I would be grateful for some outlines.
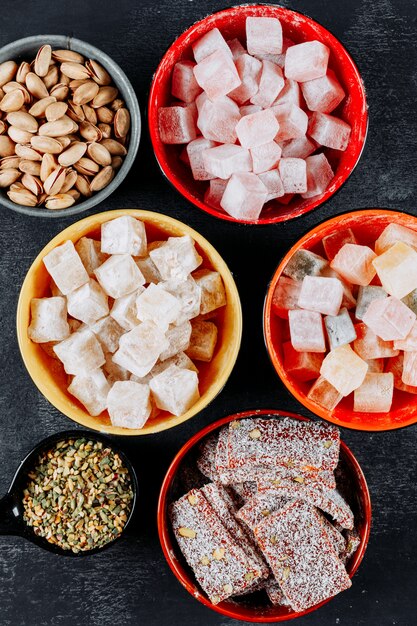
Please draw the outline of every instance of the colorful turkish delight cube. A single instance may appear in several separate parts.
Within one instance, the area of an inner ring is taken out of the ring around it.
[[[320,376],[310,389],[307,395],[308,399],[325,409],[331,411],[336,407],[343,397],[336,388],[327,381],[324,377]]]
[[[395,349],[392,341],[385,341],[375,334],[372,329],[363,323],[355,324],[355,327],[357,337],[354,342],[354,350],[361,358],[367,361],[369,360],[392,357],[398,355],[398,350]]]
[[[133,292],[145,283],[145,279],[131,256],[127,254],[118,254],[111,256],[100,266],[94,271],[96,277],[100,285],[106,294],[115,299],[119,298]]]
[[[287,263],[283,271],[284,275],[288,276],[294,280],[301,282],[305,276],[319,276],[325,268],[328,267],[328,262],[322,257],[308,250],[301,249],[295,252]]]
[[[337,150],[345,151],[349,143],[351,132],[351,126],[343,120],[325,113],[315,112],[311,117],[309,122],[308,131],[309,136],[313,138],[317,143],[323,146]]]
[[[201,102],[198,113],[197,126],[205,139],[211,140],[219,143],[234,144],[237,138],[235,128],[241,117],[238,105],[230,98],[226,96],[218,98],[213,102],[207,98],[203,99],[200,95],[196,102]]]
[[[277,167],[282,152],[280,147],[276,142],[272,141],[260,146],[249,149],[252,160],[252,171],[256,174],[264,173]],[[283,189],[281,179],[280,179],[282,191]],[[263,183],[263,178],[260,179]]]
[[[216,100],[216,98],[226,95],[241,84],[240,78],[230,53],[230,48],[227,52],[221,50],[217,50],[197,63],[193,70],[195,78],[197,82],[211,100]]]
[[[306,276],[303,280],[301,287],[299,299],[298,303],[299,307],[311,311],[315,311],[326,315],[335,316],[338,314],[341,304],[343,296],[343,284],[336,278],[332,278],[312,276]]]
[[[112,425],[120,427],[138,429],[142,428],[150,416],[152,407],[151,403],[149,386],[131,381],[119,381],[114,383],[107,397],[107,407]]]
[[[290,310],[299,308],[298,303],[299,296],[301,289],[301,283],[285,276],[281,276],[278,281],[274,291],[272,302],[272,308],[275,314],[285,319],[288,319],[288,311]]]
[[[261,173],[258,176],[261,181],[265,186],[267,190],[268,194],[265,202],[282,197],[284,194],[284,190],[281,178],[277,168],[269,171]],[[254,168],[256,167],[255,160],[253,158]]]
[[[192,46],[193,54],[196,61],[198,63],[214,52],[220,50],[232,57],[232,53],[219,29],[213,28],[197,40]]]
[[[322,242],[327,258],[332,261],[341,248],[347,243],[352,244],[358,244],[357,240],[351,228],[344,229],[339,229],[335,232],[322,238]]]
[[[274,138],[278,131],[279,127],[276,117],[271,109],[265,109],[265,110],[242,117],[236,126],[236,133],[240,143],[245,148],[255,148],[271,142]]]
[[[263,54],[280,54],[282,50],[283,39],[281,22],[276,18],[268,17],[246,17],[246,36],[248,52],[252,55]]]
[[[134,256],[142,257],[146,255],[147,249],[147,240],[145,226],[143,222],[130,216],[123,216],[101,224],[101,251],[108,254],[128,254]]]
[[[417,352],[404,352],[403,368],[402,375],[402,381],[405,385],[412,386],[417,386]]]
[[[218,272],[206,269],[201,269],[193,273],[193,278],[197,285],[201,291],[201,297],[200,314],[204,315],[226,305],[226,294],[221,276]]]
[[[32,298],[30,305],[31,313],[31,322],[28,328],[28,337],[36,343],[45,343],[53,341],[61,341],[69,337],[70,331],[67,319],[67,311],[66,298],[58,296],[47,298]]]
[[[187,355],[193,360],[198,360],[208,362],[212,360],[217,340],[217,335],[218,333],[216,325],[212,322],[206,321],[192,320],[192,331],[190,341],[190,345],[186,352]]]
[[[284,368],[288,375],[292,376],[301,381],[307,381],[318,378],[320,374],[320,370],[323,359],[323,355],[319,353],[303,352],[296,351],[292,346],[291,342],[286,342],[283,344],[284,358]]]
[[[367,286],[360,286],[358,291],[356,307],[355,315],[357,319],[362,320],[371,302],[375,300],[379,300],[385,298],[388,294],[383,288],[378,286],[369,285]]]
[[[108,297],[99,284],[94,279],[90,279],[88,283],[86,283],[77,289],[68,294],[67,299],[68,314],[73,317],[89,325],[93,325],[98,320],[109,314]]]
[[[215,178],[228,179],[234,174],[245,172],[250,172],[252,168],[252,163],[249,150],[241,146],[229,144],[224,144],[203,151],[203,163],[206,171],[211,172]]]
[[[54,351],[63,364],[66,373],[74,375],[87,375],[104,364],[105,360],[104,354],[100,344],[93,332],[86,327],[79,330],[73,333],[67,338],[54,346]]]
[[[405,244],[417,250],[417,232],[414,230],[395,223],[391,223],[386,227],[378,238],[375,243],[375,252],[380,255],[387,251],[391,246],[398,242]]]
[[[197,135],[196,129],[196,125],[193,113],[190,108],[181,106],[171,106],[167,107],[160,107],[158,111],[158,125],[161,141],[166,144],[185,144],[195,139]]]
[[[365,286],[369,284],[375,275],[376,271],[372,263],[376,257],[375,253],[368,246],[346,243],[339,251],[330,263],[331,268],[338,272],[345,280],[354,284]]]
[[[309,81],[303,82],[301,86],[302,92],[308,108],[312,111],[318,111],[324,113],[331,113],[341,102],[345,96],[345,92],[337,79],[335,73],[329,69],[326,75]]]
[[[285,76],[299,82],[303,82],[310,81],[326,75],[328,62],[330,52],[328,47],[318,41],[310,41],[292,46],[288,48],[285,59]]]
[[[94,270],[102,264],[106,259],[107,255],[101,252],[101,242],[87,237],[81,237],[75,245],[75,248],[78,253],[83,264],[89,276],[94,276]]]
[[[363,317],[363,321],[371,330],[385,341],[391,341],[401,339],[405,339],[412,327],[416,319],[416,315],[402,302],[393,296],[372,301]]]
[[[394,378],[392,373],[368,373],[361,386],[354,391],[354,412],[370,412],[374,413],[381,412],[388,412],[391,408],[393,396],[394,382]]]
[[[307,192],[302,194],[302,198],[309,198],[324,193],[333,177],[334,173],[325,155],[322,153],[317,155],[309,156],[305,159],[307,171]]]
[[[290,329],[291,342],[294,349],[300,352],[326,352],[326,347],[321,314],[317,312],[304,310],[290,310],[288,313]]]
[[[273,62],[266,60],[262,60],[262,68],[258,91],[250,100],[251,103],[266,108],[270,107],[277,97],[280,92],[283,88],[285,83],[281,68]]]
[[[150,372],[157,361],[161,353],[169,348],[169,342],[162,331],[154,324],[150,321],[145,321],[120,337],[119,348],[113,357],[113,361],[138,377],[143,377]]]
[[[257,220],[267,199],[268,193],[267,189],[257,175],[250,172],[244,173],[236,173],[232,174],[224,192],[221,202],[222,208],[230,215],[236,219],[242,220],[253,221]]]
[[[48,272],[51,276],[54,282],[64,296],[86,283],[89,279],[88,274],[83,264],[79,255],[76,250],[72,241],[69,240],[58,246],[52,250],[43,258],[43,262]]]
[[[324,323],[329,341],[330,348],[331,350],[345,344],[349,344],[356,339],[357,336],[356,331],[349,314],[346,308],[342,308],[337,316],[331,316],[329,315],[324,318]]]
[[[244,53],[235,60],[235,64],[242,84],[228,94],[230,98],[231,98],[240,105],[242,105],[253,97],[258,92],[259,86],[259,82],[262,70],[262,62],[246,53]]]
[[[102,370],[100,368],[84,374],[74,376],[71,383],[68,388],[69,393],[76,397],[86,408],[90,415],[97,416],[101,414],[106,408],[108,394],[110,390],[110,386]]]
[[[289,158],[281,158],[278,165],[278,169],[282,182],[285,193],[305,193],[307,190],[307,178],[306,161],[303,159],[293,158],[287,157]]]
[[[285,104],[273,105],[272,111],[279,125],[279,129],[275,135],[275,141],[280,142],[296,138],[303,138],[306,133],[308,125],[308,116],[300,107],[292,103]]]
[[[367,363],[356,354],[349,345],[344,345],[336,348],[328,353],[323,361],[320,374],[343,396],[347,396],[362,384],[368,369]]]
[[[417,288],[417,251],[402,242],[397,242],[385,252],[374,259],[373,264],[383,287],[389,294],[399,299],[404,297]]]
[[[172,75],[172,83],[171,92],[173,96],[184,102],[189,103],[195,101],[196,97],[201,93],[201,89],[196,80],[193,71],[195,65],[192,61],[184,60],[175,64]]]

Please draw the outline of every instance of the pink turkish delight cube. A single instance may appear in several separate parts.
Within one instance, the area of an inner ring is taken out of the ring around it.
[[[252,171],[256,174],[264,173],[277,167],[279,161],[281,156],[281,148],[276,142],[272,141],[250,149],[250,152],[252,160]]]
[[[209,188],[205,191],[204,202],[207,204],[215,208],[222,210],[220,203],[227,185],[227,180],[216,178],[211,180],[210,179]]]
[[[197,126],[204,138],[221,143],[235,143],[237,137],[235,128],[241,117],[239,108],[233,100],[226,96],[218,98],[214,103],[207,98],[201,100],[197,99],[199,103],[198,110]]]
[[[202,154],[204,167],[207,171],[212,173],[214,177],[225,179],[229,179],[233,174],[245,172],[250,172],[252,168],[252,163],[249,151],[241,146],[230,144],[225,144],[205,150]]]
[[[216,146],[216,143],[210,140],[203,138],[199,138],[194,140],[187,145],[187,153],[189,158],[189,162],[192,172],[194,180],[209,180],[214,178],[214,175],[207,171],[204,166],[203,159],[203,152],[208,149]]]
[[[325,155],[322,152],[321,154],[310,156],[305,159],[307,171],[307,192],[302,194],[302,198],[312,198],[325,192],[334,175],[334,173]]]
[[[345,93],[343,89],[332,70],[328,70],[326,75],[309,81],[303,82],[301,86],[302,92],[308,108],[312,111],[318,111],[324,113],[331,113],[341,102],[345,98]]]
[[[240,85],[241,81],[231,55],[221,50],[217,50],[196,64],[193,70],[197,82],[211,100],[214,100],[219,97],[227,94]]]
[[[299,82],[303,82],[313,80],[326,75],[330,51],[327,46],[318,41],[310,41],[292,46],[286,51],[285,66],[285,76]]]
[[[214,28],[198,39],[198,41],[192,45],[193,54],[196,62],[199,63],[205,58],[217,51],[221,51],[232,57],[232,52],[218,28]]]
[[[280,105],[295,105],[299,107],[301,106],[301,93],[299,85],[296,81],[289,79],[285,79],[285,83],[284,86],[273,103],[273,106]]]
[[[279,125],[275,116],[271,109],[267,109],[244,117],[242,117],[236,126],[236,133],[241,145],[246,148],[254,148],[272,142],[279,129]]]
[[[194,62],[185,60],[176,63],[173,70],[172,79],[172,86],[171,91],[173,96],[184,102],[189,103],[193,102],[202,91],[196,80],[192,69],[196,66]]]
[[[372,249],[367,246],[347,243],[342,247],[330,263],[331,268],[338,272],[344,279],[351,283],[364,286],[368,285],[374,277],[376,272],[372,262],[377,257]]]
[[[357,335],[353,345],[355,352],[363,359],[368,361],[369,360],[392,357],[398,355],[398,349],[395,349],[392,341],[385,341],[378,337],[365,323],[355,324],[356,335]]]
[[[298,303],[301,308],[332,316],[336,316],[339,312],[343,296],[343,285],[338,279],[322,277],[306,276],[303,280]]]
[[[394,388],[408,393],[417,394],[417,386],[407,385],[402,381],[403,368],[404,362],[404,353],[400,353],[395,357],[387,359],[387,362],[385,368],[385,372],[392,372],[394,377]]]
[[[343,396],[347,396],[362,384],[367,373],[368,367],[367,363],[356,354],[349,345],[344,345],[336,348],[328,353],[323,361],[320,374]]]
[[[402,375],[402,381],[405,385],[412,386],[417,386],[417,352],[404,352],[403,368]]]
[[[250,100],[251,103],[266,108],[271,106],[284,86],[284,80],[281,68],[274,63],[263,59],[262,64],[262,70],[259,82],[259,90]]]
[[[281,158],[278,165],[279,174],[280,174],[285,194],[286,193],[305,193],[307,190],[307,179],[306,160],[295,158]]]
[[[290,330],[291,342],[294,349],[300,352],[326,352],[326,347],[321,314],[317,312],[304,310],[290,310],[288,314]]]
[[[414,322],[413,326],[407,336],[402,340],[394,340],[394,349],[398,350],[402,350],[407,352],[412,351],[412,352],[417,351],[417,322]]]
[[[238,105],[242,105],[246,102],[258,92],[260,79],[262,70],[262,62],[248,54],[243,54],[234,61],[242,84],[228,94]]]
[[[325,409],[332,411],[339,403],[343,397],[333,385],[332,385],[324,378],[320,376],[311,387],[307,395],[308,399]]]
[[[268,193],[266,201],[267,202],[274,199],[282,197],[284,194],[284,190],[281,178],[277,168],[269,171],[258,174],[260,179],[267,189]]]
[[[372,301],[363,317],[363,322],[377,335],[385,341],[391,341],[405,339],[411,330],[416,320],[416,316],[403,302],[392,296]]]
[[[158,113],[158,124],[161,141],[166,144],[182,144],[187,143],[195,139],[197,135],[195,121],[191,110],[186,107],[178,106],[173,106],[169,107],[160,107]]]
[[[391,223],[386,227],[378,238],[375,243],[375,251],[379,256],[386,251],[397,242],[401,242],[417,250],[417,231],[411,229],[395,223]]]
[[[322,242],[326,255],[329,260],[333,260],[336,255],[343,246],[348,243],[353,244],[358,244],[357,240],[351,228],[347,228],[345,229],[339,229],[335,232],[322,238]]]
[[[341,151],[345,151],[349,143],[351,128],[348,123],[338,118],[325,113],[315,112],[310,119],[308,129],[308,134],[319,144],[326,147]]]
[[[308,125],[308,116],[301,108],[294,104],[281,104],[273,106],[272,110],[279,124],[279,129],[275,137],[276,142],[280,142],[305,136]]]
[[[374,259],[373,264],[383,287],[389,294],[400,299],[406,296],[417,288],[417,251],[408,245],[401,242],[397,242],[385,252]]]
[[[221,206],[228,214],[237,219],[252,221],[257,220],[265,202],[268,194],[266,187],[256,175],[248,172],[249,173],[236,173],[232,175],[227,185],[221,201]]]
[[[362,385],[354,391],[354,412],[367,412],[374,413],[390,411],[393,397],[394,381],[393,373],[368,373]]]
[[[320,370],[323,359],[323,353],[305,352],[300,352],[295,350],[290,342],[285,342],[283,345],[284,357],[284,367],[286,372],[290,375],[301,381],[307,381],[318,378],[320,374]]]
[[[289,157],[305,159],[313,153],[317,148],[316,143],[304,135],[304,136],[297,138],[291,139],[280,143],[282,150],[282,157]]]
[[[246,36],[248,52],[253,55],[262,54],[279,54],[282,52],[283,42],[282,27],[280,22],[277,18],[267,17],[248,17],[246,20]]]

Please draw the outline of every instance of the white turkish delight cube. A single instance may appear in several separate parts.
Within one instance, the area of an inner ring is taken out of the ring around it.
[[[151,283],[151,282],[156,284],[161,281],[161,276],[157,268],[151,258],[148,253],[148,255],[142,258],[135,258],[135,261],[145,279],[146,283]]]
[[[103,366],[104,371],[107,379],[110,385],[117,381],[128,380],[131,378],[130,372],[113,361],[111,352],[105,355],[106,360]]]
[[[107,400],[107,396],[110,390],[110,386],[106,378],[101,369],[97,369],[87,374],[75,376],[68,388],[69,393],[76,397],[86,408],[90,415],[97,416],[101,414],[106,408]]]
[[[163,361],[185,350],[189,347],[191,334],[191,322],[186,321],[179,325],[171,325],[166,332],[165,335],[169,343],[169,348],[160,354],[160,360]]]
[[[152,407],[150,397],[150,390],[148,385],[142,384],[132,381],[120,381],[115,382],[108,395],[107,400],[107,408],[113,426],[135,429],[139,429],[143,427],[150,415]]]
[[[184,279],[201,264],[202,259],[196,250],[194,242],[190,236],[187,235],[182,237],[170,237],[164,244],[157,248],[150,251],[150,256],[160,273],[163,280],[176,279]]]
[[[73,317],[89,325],[93,324],[98,320],[108,315],[109,311],[108,302],[108,297],[99,284],[93,278],[88,282],[72,292],[67,297],[67,301],[68,313]]]
[[[162,282],[161,285],[165,290],[177,298],[180,303],[181,309],[176,321],[176,324],[180,324],[199,315],[201,302],[201,289],[197,284],[193,277],[189,276],[186,280],[171,280]]]
[[[141,257],[146,255],[147,249],[147,240],[145,226],[143,222],[130,216],[123,216],[101,224],[101,251],[108,254],[127,254]]]
[[[178,299],[163,288],[161,284],[155,285],[152,283],[137,297],[136,303],[137,309],[137,316],[142,322],[147,321],[152,321],[164,332],[168,329],[169,325],[176,321],[180,313],[181,309],[180,303]]]
[[[119,298],[115,299],[110,313],[111,317],[126,331],[131,330],[140,323],[140,321],[137,316],[136,299],[144,290],[142,286],[133,292]]]
[[[192,331],[190,341],[190,345],[186,352],[187,355],[193,360],[198,360],[208,362],[212,360],[217,340],[218,330],[214,322],[194,320],[192,323]]]
[[[61,341],[68,337],[70,332],[69,326],[67,320],[67,315],[66,298],[57,296],[59,297],[41,298],[33,298],[31,301],[31,322],[28,328],[28,337],[36,343],[44,343],[54,341]]]
[[[101,345],[104,352],[107,353],[113,353],[118,349],[120,337],[124,334],[124,329],[119,325],[117,321],[108,315],[97,321],[91,328]]]
[[[196,372],[172,365],[150,380],[150,386],[153,397],[158,408],[165,410],[177,416],[183,415],[187,410],[193,406],[200,396],[198,388],[198,377]]]
[[[72,334],[66,339],[54,346],[54,351],[63,364],[67,374],[78,375],[86,375],[103,365],[105,361],[104,353],[99,342],[93,332],[88,328],[83,328]]]
[[[58,289],[65,295],[73,291],[88,281],[89,277],[79,255],[76,250],[72,241],[69,240],[62,244],[56,247],[43,258],[43,262],[48,272],[53,279]]]
[[[169,348],[169,343],[164,334],[153,322],[147,321],[140,324],[120,338],[118,351],[113,355],[113,361],[137,376],[142,377],[149,373],[157,361],[161,353]]]
[[[221,275],[217,272],[206,269],[200,269],[193,274],[193,278],[201,290],[201,299],[200,314],[204,315],[218,308],[226,305],[226,295]]]
[[[107,255],[101,252],[101,242],[87,237],[83,237],[75,244],[75,248],[78,253],[85,268],[89,276],[93,276],[95,270],[107,259]]]
[[[98,281],[105,292],[114,299],[116,299],[133,292],[145,283],[145,279],[131,256],[126,254],[113,255],[109,258],[98,268],[94,272]]]

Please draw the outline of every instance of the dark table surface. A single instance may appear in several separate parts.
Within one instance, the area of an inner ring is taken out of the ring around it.
[[[155,164],[145,127],[137,160],[125,183],[95,211],[123,207],[137,207],[167,213],[195,227],[217,247],[233,271],[242,299],[244,322],[243,344],[237,364],[222,394],[204,411],[188,423],[156,436],[118,439],[137,468],[141,489],[137,518],[124,539],[110,550],[86,559],[59,558],[17,537],[0,538],[0,625],[111,626],[138,624],[145,626],[193,626],[197,624],[225,626],[233,623],[199,604],[179,585],[163,558],[156,531],[155,514],[160,484],[171,459],[189,437],[211,421],[239,410],[258,408],[278,408],[308,414],[286,391],[272,369],[263,344],[261,316],[265,288],[281,256],[304,232],[328,217],[354,208],[389,207],[416,214],[417,158],[417,60],[416,35],[417,5],[415,0],[304,0],[282,3],[310,15],[339,37],[356,60],[366,85],[370,112],[369,136],[359,166],[339,194],[322,207],[300,219],[268,227],[245,227],[217,220],[190,206],[164,181]],[[365,471],[372,497],[374,513],[370,545],[351,589],[297,623],[313,626],[334,624],[378,626],[396,624],[410,626],[416,623],[417,597],[416,469],[417,426],[395,432],[372,434],[343,430],[342,437],[352,449]],[[0,46],[28,35],[46,33],[72,34],[101,48],[120,64],[132,82],[144,112],[151,77],[163,53],[175,38],[194,21],[226,5],[226,0],[168,0],[99,0],[31,1],[3,2],[0,24]],[[20,286],[34,257],[53,236],[78,218],[52,220],[29,218],[0,208],[0,494],[5,492],[20,460],[37,441],[52,433],[72,427],[72,423],[44,400],[31,381],[20,358],[15,331],[15,311]]]

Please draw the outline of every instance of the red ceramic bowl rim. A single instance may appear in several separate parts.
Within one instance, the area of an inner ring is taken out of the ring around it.
[[[241,412],[225,417],[208,425],[194,435],[186,442],[175,456],[168,469],[162,484],[158,502],[157,519],[158,533],[163,553],[170,568],[178,580],[190,594],[204,605],[221,614],[238,620],[256,623],[267,623],[280,622],[298,618],[314,611],[326,604],[334,598],[328,599],[302,612],[295,612],[280,616],[268,616],[262,615],[250,618],[240,613],[239,608],[233,609],[220,605],[213,605],[190,579],[183,567],[173,555],[175,549],[172,543],[168,528],[166,511],[167,505],[167,496],[180,464],[188,451],[211,432],[232,421],[254,416],[271,415],[282,417],[289,417],[303,421],[311,421],[311,419],[291,412],[273,409],[256,409]],[[366,480],[360,465],[353,453],[345,443],[341,441],[340,449],[343,456],[350,464],[360,485],[361,501],[364,517],[364,527],[360,545],[350,566],[349,577],[353,577],[363,560],[368,544],[371,526],[372,510],[370,495]]]
[[[314,235],[319,233],[326,226],[340,223],[342,219],[354,216],[364,217],[375,216],[408,216],[415,219],[417,224],[417,217],[411,214],[390,209],[377,208],[379,209],[358,209],[340,214],[330,219],[321,222],[298,239],[281,260],[269,284],[264,303],[263,318],[264,341],[270,359],[277,374],[288,390],[298,401],[314,414],[340,427],[365,432],[383,432],[402,429],[417,423],[417,415],[408,421],[397,424],[393,421],[390,426],[380,426],[376,422],[373,428],[369,423],[366,427],[361,427],[361,423],[352,423],[332,416],[330,412],[309,401],[307,397],[295,388],[291,379],[285,370],[282,361],[276,354],[271,337],[270,319],[273,314],[271,310],[273,293],[277,282],[286,264],[293,254],[299,249]]]
[[[163,56],[153,76],[148,101],[148,126],[152,145],[157,163],[163,174],[176,190],[194,205],[217,218],[236,223],[252,225],[263,225],[277,223],[297,218],[325,203],[342,188],[357,166],[360,159],[366,142],[368,126],[368,109],[364,84],[358,68],[351,55],[341,41],[322,25],[303,13],[279,5],[254,3],[254,4],[237,5],[215,12],[196,22],[187,29],[172,43]],[[156,107],[154,106],[155,94],[159,80],[159,73],[163,67],[166,56],[170,50],[185,41],[195,28],[213,16],[220,17],[238,9],[249,12],[262,7],[275,10],[282,15],[298,14],[318,26],[327,33],[332,41],[332,49],[338,52],[342,50],[346,55],[346,59],[351,65],[352,73],[361,89],[363,101],[360,130],[359,149],[354,164],[348,172],[343,175],[336,188],[332,191],[327,190],[300,210],[295,210],[293,216],[260,217],[257,221],[239,220],[206,204],[192,194],[188,189],[171,170],[165,160],[162,149],[162,144],[159,138]]]

